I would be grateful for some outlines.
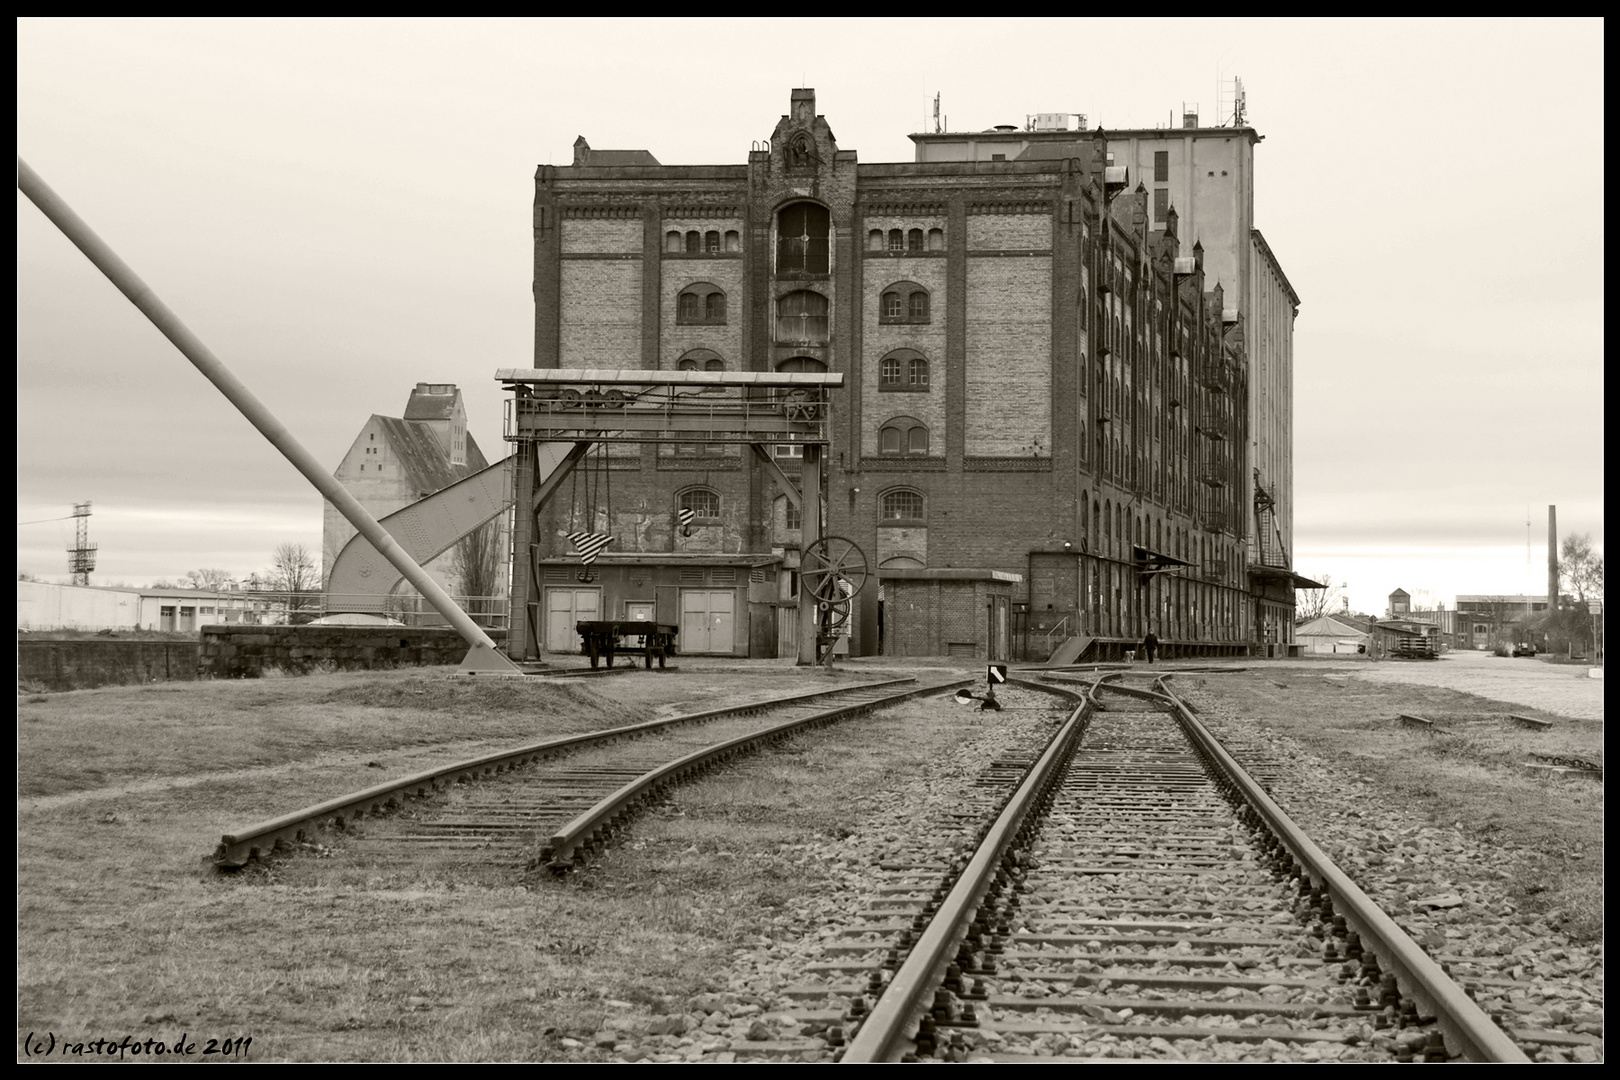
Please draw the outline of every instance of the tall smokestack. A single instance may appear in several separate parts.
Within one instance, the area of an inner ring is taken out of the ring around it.
[[[1549,612],[1557,611],[1559,579],[1556,516],[1556,505],[1548,505],[1548,554],[1547,558],[1548,568],[1548,583],[1547,587]]]

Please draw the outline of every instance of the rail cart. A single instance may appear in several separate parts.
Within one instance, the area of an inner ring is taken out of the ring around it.
[[[664,668],[666,658],[676,654],[677,626],[640,620],[577,621],[576,628],[582,639],[582,653],[589,656],[592,668],[597,668],[601,659],[605,658],[607,667],[612,667],[616,653],[644,654],[646,668],[651,670],[655,656],[659,668]]]

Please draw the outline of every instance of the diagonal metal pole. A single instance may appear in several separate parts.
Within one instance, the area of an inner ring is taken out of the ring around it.
[[[418,563],[414,561],[363,506],[319,463],[245,386],[117,254],[19,157],[17,186],[178,349],[341,513],[458,631],[471,648],[460,670],[498,672],[519,670],[498,652],[494,642]]]

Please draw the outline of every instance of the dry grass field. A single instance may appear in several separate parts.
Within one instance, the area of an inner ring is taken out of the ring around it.
[[[47,1031],[59,1038],[252,1038],[252,1060],[549,1060],[566,1056],[564,1040],[584,1040],[624,1001],[652,1014],[678,1013],[693,996],[715,990],[729,960],[830,879],[833,869],[790,856],[795,845],[874,828],[868,795],[905,784],[938,755],[973,738],[980,714],[919,704],[801,736],[678,795],[590,870],[559,880],[492,873],[476,881],[396,871],[370,882],[324,881],[321,859],[301,855],[234,875],[215,873],[208,858],[222,831],[414,770],[541,738],[828,685],[829,676],[782,666],[683,662],[678,674],[632,673],[584,683],[460,681],[439,670],[146,686],[19,697],[18,1036]],[[1508,707],[1422,687],[1346,688],[1292,673],[1207,680],[1253,716],[1444,821],[1490,832],[1507,849],[1542,852],[1553,872],[1522,883],[1526,900],[1580,911],[1588,937],[1601,936],[1601,784],[1537,782],[1518,765],[1524,747],[1601,759],[1601,722],[1560,722],[1555,733],[1519,734],[1487,718]],[[1394,725],[1397,711],[1418,711],[1460,731],[1452,737],[1418,738]],[[848,680],[903,674],[852,664]]]

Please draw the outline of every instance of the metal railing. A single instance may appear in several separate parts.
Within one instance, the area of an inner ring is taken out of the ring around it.
[[[218,620],[234,624],[291,625],[307,624],[315,619],[356,612],[388,618],[408,626],[450,626],[424,597],[412,591],[383,597],[372,595],[350,595],[320,592],[281,592],[263,591],[246,594],[253,602],[254,610],[241,613],[242,617]],[[487,629],[506,629],[509,625],[509,598],[505,596],[469,596],[454,593],[453,598],[476,624]],[[199,624],[206,624],[209,620],[200,617]]]

